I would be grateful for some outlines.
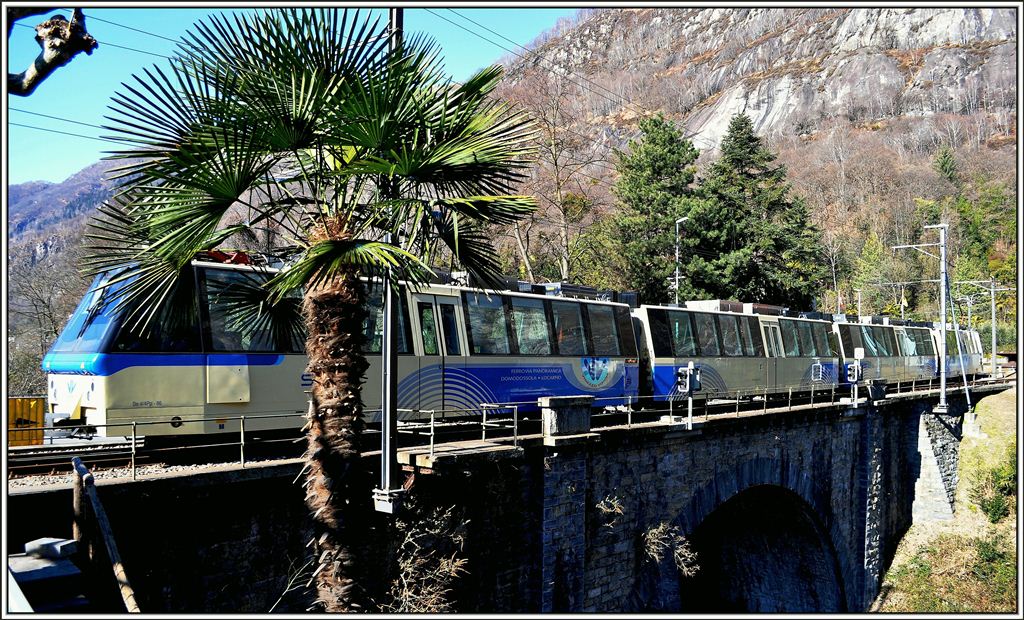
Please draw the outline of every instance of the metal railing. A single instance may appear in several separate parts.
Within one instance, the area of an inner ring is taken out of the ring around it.
[[[511,431],[512,444],[514,448],[519,446],[520,437],[519,430],[519,404],[501,403],[482,403],[478,408],[450,408],[423,410],[415,409],[398,409],[399,413],[409,414],[421,421],[413,422],[400,420],[398,431],[401,434],[425,436],[428,438],[428,447],[430,459],[434,457],[438,436],[442,434],[455,435],[471,431],[473,426],[479,425],[481,441],[488,441],[488,429],[499,429]],[[507,411],[506,417],[496,417],[495,412]],[[442,421],[438,423],[438,414]]]

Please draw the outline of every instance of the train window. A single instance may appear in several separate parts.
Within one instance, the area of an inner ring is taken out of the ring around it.
[[[195,302],[195,294],[194,281],[189,273],[188,280],[182,280],[172,293],[172,302],[165,304],[144,332],[137,333],[124,326],[118,332],[111,350],[117,352],[201,352],[198,312]]]
[[[804,321],[797,321],[796,324],[801,353],[805,357],[814,357],[820,355],[817,350],[813,337],[811,324]]]
[[[817,355],[823,357],[832,357],[836,355],[831,349],[825,324],[821,323],[812,323],[811,326],[813,334]]]
[[[252,295],[252,291],[260,289],[267,276],[253,272],[229,270],[204,269],[204,294],[209,324],[208,344],[213,352],[279,352],[280,348],[269,330],[262,330],[254,327],[249,316],[239,311],[241,305],[240,300],[248,300]]]
[[[439,304],[441,323],[447,355],[457,356],[461,355],[461,350],[458,326],[455,313],[455,306],[451,304]]]
[[[700,349],[701,356],[719,356],[721,353],[714,316],[708,314],[696,313],[693,315],[696,326],[697,338]]]
[[[619,356],[620,352],[618,332],[612,307],[603,305],[591,304],[585,304],[590,324],[594,348],[593,355],[606,356]]]
[[[876,348],[879,356],[885,357],[894,356],[895,352],[894,344],[891,337],[891,329],[885,327],[873,326],[870,329],[874,336]]]
[[[543,300],[511,297],[512,324],[519,347],[519,353],[525,355],[550,355],[552,350]]]
[[[746,355],[753,356],[764,357],[765,353],[761,333],[759,322],[757,318],[748,316],[740,319],[741,330],[744,336],[744,343]]]
[[[840,349],[839,344],[839,338],[837,334],[833,331],[828,331],[827,334],[830,347],[831,355],[838,358]]]
[[[878,357],[883,355],[878,344],[874,333],[869,326],[861,325],[860,329],[863,346],[865,350],[865,356],[870,357]]]
[[[648,309],[647,314],[651,340],[655,357],[673,357],[672,344],[672,340],[668,324],[667,311],[658,309]]]
[[[720,332],[722,337],[722,351],[725,356],[739,356],[743,355],[742,345],[736,321],[736,317],[727,315],[716,315]]]
[[[864,346],[862,340],[859,326],[848,324],[841,324],[839,327],[840,339],[844,354],[848,358],[853,359],[854,355],[855,349]]]
[[[895,357],[899,355],[899,350],[896,346],[896,336],[891,327],[877,327],[875,328],[882,336],[882,341],[885,345],[886,355],[890,357]]]
[[[897,328],[895,330],[896,339],[898,343],[902,356],[909,357],[918,355],[916,341],[909,335],[905,329]]]
[[[504,305],[501,298],[497,296],[489,298],[483,294],[465,293],[465,299],[469,317],[469,334],[472,353],[484,355],[509,355],[511,351]]]
[[[621,354],[627,357],[636,357],[637,353],[636,342],[634,338],[631,317],[628,309],[620,306],[613,307],[619,335]]]
[[[425,355],[438,355],[439,353],[436,321],[434,314],[434,308],[432,303],[421,302],[417,304],[418,308],[418,314],[422,335],[422,341]]]
[[[368,290],[366,301],[368,314],[364,321],[363,330],[365,341],[364,352],[378,354],[382,352],[383,329],[383,312],[382,308],[383,300],[382,287],[377,283]],[[397,347],[399,354],[408,354],[410,350],[411,330],[408,323],[408,309],[404,289],[397,296],[399,301]]]
[[[935,347],[930,332],[924,329],[908,330],[911,331],[917,347],[918,355],[924,355],[931,356],[935,355]]]
[[[558,354],[564,356],[585,355],[589,354],[586,336],[584,329],[581,309],[578,303],[571,302],[553,301],[551,305],[557,343]]]
[[[959,355],[967,351],[962,351],[963,347],[961,346],[958,350],[957,341],[957,331],[953,330],[947,330],[946,334],[947,336],[947,355]]]
[[[779,323],[782,333],[785,355],[787,357],[801,357],[801,352],[797,326],[795,321],[783,319],[779,319]]]
[[[697,355],[697,346],[690,313],[678,311],[667,311],[667,334],[654,344],[657,349],[664,348],[664,352],[657,355],[664,357],[691,357]]]

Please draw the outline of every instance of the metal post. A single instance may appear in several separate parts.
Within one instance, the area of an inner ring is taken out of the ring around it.
[[[679,245],[680,239],[679,228],[680,224],[688,220],[688,216],[680,218],[675,221],[675,288],[675,303],[678,307],[679,301],[679,289],[680,267],[680,254]]]
[[[244,415],[240,417],[240,461],[243,468],[245,467],[245,417]]]
[[[862,316],[861,295],[861,289],[853,289],[856,291],[857,295],[857,300],[858,316]]]
[[[391,514],[395,512],[401,487],[398,481],[397,446],[397,339],[397,300],[393,290],[393,272],[388,266],[383,273],[382,381],[381,386],[381,462],[380,487],[373,492],[375,510]],[[389,8],[389,49],[393,54],[402,46],[403,22],[403,8]],[[394,237],[389,232],[385,239],[385,243],[394,243]],[[389,194],[387,198],[396,198]],[[387,194],[392,193],[389,187]]]
[[[627,428],[631,428],[632,424],[632,397],[630,394],[627,398]]]
[[[997,375],[996,356],[997,339],[996,324],[996,307],[995,292],[996,290],[994,278],[990,278],[991,307],[991,356],[990,360],[991,370],[991,376],[995,379]]]
[[[693,399],[692,394],[688,396],[687,411],[687,430],[692,430],[692,419],[693,403]]]
[[[518,447],[518,405],[512,405],[513,417],[513,421],[514,441],[513,443],[514,447]]]
[[[482,408],[482,441],[486,441],[487,423],[487,415],[488,405],[484,404]]]
[[[940,238],[939,244],[940,278],[940,319],[941,323],[940,332],[940,389],[939,402],[937,409],[944,413],[948,410],[946,395],[946,371],[947,365],[946,334],[947,320],[946,295],[947,279],[946,256],[946,224],[925,226],[924,228],[938,228]]]
[[[132,421],[132,435],[131,458],[131,474],[132,480],[136,480],[136,463],[137,429],[137,421]]]
[[[434,455],[435,435],[435,410],[430,410],[430,442],[429,453],[432,461]]]

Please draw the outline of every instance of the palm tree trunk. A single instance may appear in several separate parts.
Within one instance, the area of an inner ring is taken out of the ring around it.
[[[315,574],[319,601],[327,613],[365,610],[367,599],[365,589],[355,581],[359,571],[355,541],[366,535],[370,496],[366,475],[361,462],[359,441],[363,425],[360,389],[368,364],[362,351],[362,328],[366,313],[364,289],[355,270],[334,278],[329,284],[306,293],[304,304],[304,312],[309,334],[306,346],[309,359],[308,371],[313,379],[307,425],[307,451],[306,502],[314,521],[318,567]]]

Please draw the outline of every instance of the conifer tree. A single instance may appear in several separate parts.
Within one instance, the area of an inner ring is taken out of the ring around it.
[[[696,199],[690,201],[688,231],[683,244],[683,270],[692,298],[727,299],[777,304],[797,309],[810,308],[825,279],[820,231],[810,221],[807,207],[801,198],[790,195],[784,166],[775,164],[776,157],[756,134],[749,116],[738,114],[731,119],[728,131],[721,145],[721,155],[698,185]]]
[[[876,314],[882,312],[885,306],[885,292],[879,283],[890,281],[887,272],[887,254],[881,238],[873,231],[867,238],[860,254],[855,263],[855,270],[852,282],[854,289],[860,290],[860,312],[867,314]]]
[[[617,166],[620,176],[613,190],[620,203],[620,211],[614,222],[615,233],[619,237],[628,286],[637,290],[643,303],[662,303],[670,301],[673,297],[670,285],[675,270],[675,221],[688,213],[698,151],[693,146],[670,121],[660,116],[640,120],[641,136],[628,144],[628,152],[617,152]],[[685,299],[685,288],[681,290],[680,299]]]

